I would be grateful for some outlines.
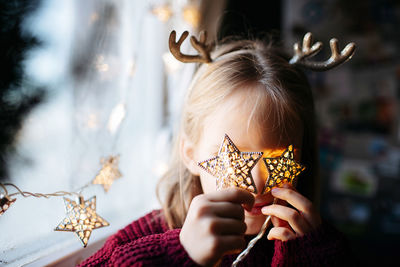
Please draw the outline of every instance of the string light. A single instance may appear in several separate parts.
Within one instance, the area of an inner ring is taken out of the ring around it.
[[[0,215],[2,215],[16,200],[17,199],[12,199],[10,198],[6,195],[0,194]]]
[[[12,198],[12,196],[19,195],[26,197],[34,197],[38,198],[42,197],[46,198],[53,197],[74,195],[79,197],[79,204],[72,200],[64,197],[66,216],[58,225],[54,230],[57,231],[67,231],[74,232],[80,240],[83,246],[86,247],[91,234],[92,230],[106,226],[110,224],[96,213],[96,195],[86,201],[84,199],[82,195],[74,192],[60,191],[48,194],[38,193],[34,193],[23,191],[17,186],[11,183],[0,183],[0,185],[4,192],[0,194],[0,216],[16,201],[16,198]],[[103,166],[99,173],[93,181],[93,184],[102,184],[106,192],[108,191],[113,181],[114,180],[122,176],[118,169],[118,164],[119,156],[111,156],[106,159],[102,159],[101,162]],[[10,194],[8,193],[7,186],[15,188],[17,192]],[[91,184],[87,184],[76,191],[80,192]]]
[[[169,4],[162,4],[164,5],[159,5],[152,8],[151,11],[160,21],[164,22],[164,23],[168,21],[173,14],[172,10]]]
[[[99,17],[98,13],[95,12],[91,14],[90,19],[90,23],[92,23],[96,22],[99,18]]]
[[[117,156],[110,156],[106,159],[102,158],[101,161],[102,167],[101,169],[92,182],[92,184],[98,184],[103,185],[104,190],[107,192],[111,186],[114,181],[122,176],[121,172],[120,172],[118,167],[119,155]]]
[[[109,118],[108,124],[107,127],[110,132],[110,133],[115,134],[115,133],[119,127],[124,118],[125,118],[126,112],[125,104],[123,103],[119,103],[118,105],[114,107]]]
[[[59,196],[72,195],[77,193],[73,193],[64,191],[58,191],[54,193],[49,194],[37,193],[33,193],[25,191],[23,191],[18,187],[15,185],[11,183],[0,183],[0,185],[2,188],[4,192],[0,194],[0,215],[4,214],[4,213],[16,200],[16,198],[11,198],[11,197],[19,194],[23,196],[24,197],[30,197],[30,196],[38,198],[42,197],[47,198],[54,196]],[[17,192],[10,194],[9,194],[7,189],[6,186],[10,186],[16,189],[18,191]]]
[[[103,55],[99,55],[96,57],[95,64],[95,68],[100,72],[106,72],[109,70],[109,66],[106,62],[105,64],[105,57]]]
[[[129,76],[132,77],[135,75],[136,69],[136,65],[135,60],[131,60],[129,63]]]
[[[187,4],[183,9],[182,15],[183,15],[184,20],[194,28],[198,28],[200,21],[201,15],[198,6],[193,4]]]
[[[159,177],[163,176],[168,170],[168,164],[165,162],[158,162],[153,169],[153,173]]]
[[[0,194],[0,217],[16,200],[15,198],[13,199],[11,199],[6,188],[3,184],[0,184],[0,185],[3,189],[4,190],[4,194]]]
[[[13,184],[9,183],[0,183],[0,215],[2,215],[16,202],[17,198],[12,196],[26,197],[45,198],[64,196],[77,196],[80,201],[75,201],[64,197],[66,216],[57,226],[54,230],[59,231],[72,231],[77,235],[84,247],[87,246],[92,230],[109,225],[110,224],[96,213],[96,196],[91,197],[90,199],[85,201],[81,193],[83,189],[93,184],[101,184],[106,192],[109,190],[114,180],[122,177],[121,173],[118,168],[119,156],[111,156],[105,159],[101,159],[102,167],[94,179],[84,186],[74,192],[60,191],[50,194],[34,193],[23,191]],[[107,52],[101,52],[102,54],[97,55],[91,63],[93,70],[98,72],[99,79],[105,79],[117,73],[122,73],[118,68],[120,65],[116,63],[115,57]],[[126,115],[126,108],[125,104],[119,104],[113,108],[108,120],[107,129],[113,134],[117,134],[119,128]],[[99,128],[99,118],[98,114],[90,114],[83,117],[83,121],[76,119],[84,125],[84,128],[95,129]],[[103,21],[102,15],[96,12],[88,13],[86,20],[91,27],[101,19]],[[128,76],[134,76],[136,71],[135,60],[128,62]],[[10,194],[11,189],[7,187],[13,187],[14,191]],[[167,20],[172,14],[168,16],[164,15]],[[112,22],[118,21],[114,19]]]
[[[96,129],[98,127],[99,121],[98,116],[95,114],[89,114],[87,122],[87,127],[90,129]]]
[[[57,231],[65,231],[74,232],[81,242],[84,247],[86,247],[91,234],[92,230],[107,226],[110,224],[106,221],[96,213],[96,197],[94,196],[85,202],[83,196],[79,196],[79,204],[72,200],[64,197],[65,211],[66,209],[66,216],[58,225],[54,230]]]

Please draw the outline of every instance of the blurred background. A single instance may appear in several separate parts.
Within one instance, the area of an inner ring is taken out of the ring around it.
[[[341,50],[350,41],[356,42],[357,50],[351,61],[329,72],[306,72],[313,87],[318,117],[321,172],[321,196],[320,209],[322,216],[347,235],[354,255],[363,266],[396,266],[400,236],[400,79],[400,1],[391,0],[295,0],[276,1],[202,0],[87,0],[0,0],[0,55],[2,66],[0,76],[0,183],[12,182],[25,191],[47,193],[59,191],[81,192],[87,198],[97,195],[97,213],[109,222],[111,226],[93,231],[86,254],[96,249],[107,236],[159,205],[155,193],[156,180],[165,172],[173,133],[177,126],[182,98],[196,66],[178,62],[168,52],[167,41],[170,30],[197,32],[205,28],[209,33],[209,41],[216,41],[233,34],[248,38],[273,38],[290,52],[294,42],[300,41],[306,32],[311,31],[315,40],[324,42],[324,48],[315,59],[323,61],[330,56],[329,39],[338,37]],[[73,234],[52,231],[65,216],[62,197],[48,199],[17,196],[17,200],[0,218],[0,265],[21,266],[54,264],[70,254],[77,255],[70,264],[84,258],[79,242]],[[119,155],[119,168],[123,176],[115,181],[107,193],[98,185],[89,185],[101,168],[101,158]],[[182,49],[188,53],[195,53],[185,41]]]

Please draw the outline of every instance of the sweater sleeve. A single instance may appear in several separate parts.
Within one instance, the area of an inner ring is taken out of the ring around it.
[[[154,211],[127,226],[119,231],[108,239],[101,249],[83,262],[78,266],[172,266],[197,266],[195,262],[191,259],[181,244],[179,239],[180,229],[173,229],[169,230],[164,221],[162,220],[160,211]]]
[[[348,243],[344,235],[328,224],[324,222],[319,228],[301,237],[284,242],[277,240],[275,242],[275,250],[271,265],[275,267],[292,266],[355,266],[356,261],[352,257]]]

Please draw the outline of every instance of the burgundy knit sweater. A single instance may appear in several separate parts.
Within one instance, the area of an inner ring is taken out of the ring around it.
[[[79,266],[198,266],[189,256],[181,244],[179,238],[180,229],[169,229],[160,210],[155,210],[125,227],[109,238],[101,249],[83,262]],[[265,237],[258,241],[240,266],[350,266],[351,256],[343,235],[325,223],[316,230],[301,237],[286,242],[278,241],[270,241]],[[230,266],[238,255],[227,255],[222,258],[220,266]]]

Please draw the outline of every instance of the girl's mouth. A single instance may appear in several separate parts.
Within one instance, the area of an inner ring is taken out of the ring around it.
[[[262,215],[261,209],[263,209],[261,208],[271,203],[267,202],[261,202],[263,203],[258,203],[254,204],[254,205],[251,210],[252,211],[245,211],[249,214],[255,216]]]

